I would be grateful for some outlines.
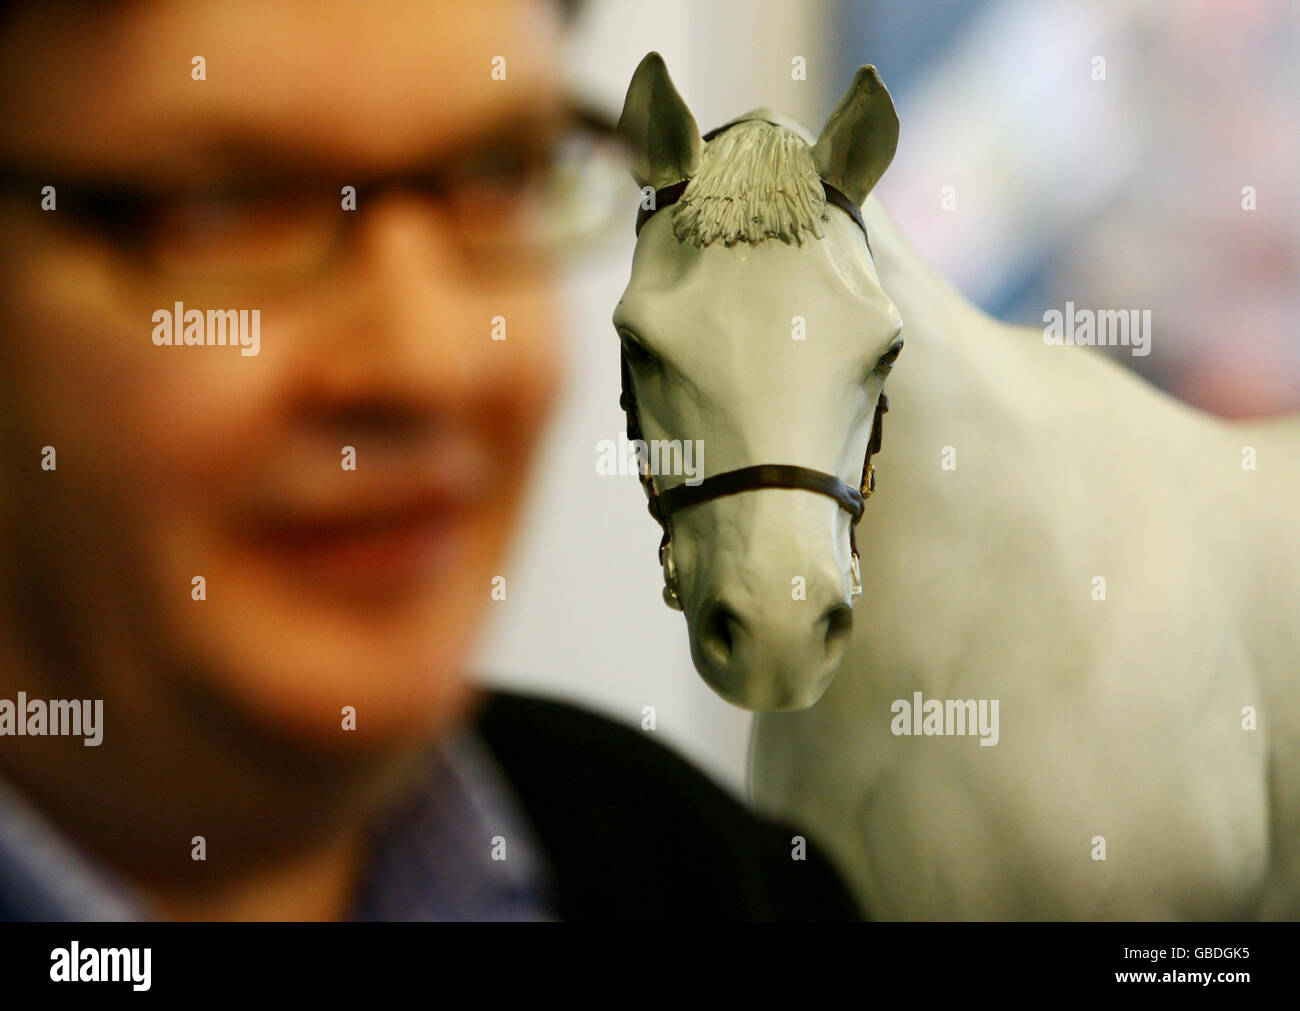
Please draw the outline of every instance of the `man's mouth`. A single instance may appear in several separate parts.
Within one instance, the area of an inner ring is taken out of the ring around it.
[[[386,499],[371,503],[359,502],[338,508],[303,510],[290,509],[265,515],[248,527],[254,552],[263,560],[326,592],[354,597],[370,593],[383,594],[413,590],[445,578],[457,569],[467,547],[469,509],[440,497],[414,497],[406,500]]]

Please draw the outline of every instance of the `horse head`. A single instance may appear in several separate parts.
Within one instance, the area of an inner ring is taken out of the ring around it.
[[[871,450],[879,446],[884,381],[900,350],[901,317],[879,283],[859,209],[897,149],[898,121],[889,95],[873,66],[862,67],[817,138],[767,110],[756,110],[703,137],[656,52],[637,66],[618,125],[643,195],[631,278],[613,316],[622,347],[628,437],[637,448],[651,511],[665,529],[660,551],[665,577],[665,600],[685,613],[694,665],[707,683],[728,702],[753,711],[799,710],[815,704],[832,680],[849,641],[860,578],[854,529],[872,488]],[[693,446],[698,473],[672,472]]]

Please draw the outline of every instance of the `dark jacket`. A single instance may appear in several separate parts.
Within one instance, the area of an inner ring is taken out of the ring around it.
[[[792,859],[793,839],[801,831],[754,815],[694,767],[646,734],[559,701],[491,691],[477,721],[479,732],[512,783],[556,876],[558,914],[568,920],[854,920],[862,917],[836,871],[809,839],[805,860]]]

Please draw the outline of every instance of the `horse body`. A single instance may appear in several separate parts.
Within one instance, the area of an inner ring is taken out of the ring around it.
[[[1234,426],[1188,408],[1089,349],[1048,345],[1037,330],[1000,324],[978,311],[915,254],[869,193],[894,154],[898,118],[874,68],[863,67],[816,140],[760,109],[704,139],[655,53],[635,73],[620,124],[646,195],[681,200],[643,220],[628,288],[615,313],[639,428],[651,439],[706,441],[705,482],[726,490],[665,516],[665,599],[684,611],[697,670],[724,699],[755,712],[749,786],[754,805],[805,826],[836,858],[870,915],[886,919],[1196,919],[1300,917],[1300,525],[1300,421]],[[863,594],[851,611],[852,522],[841,501],[817,488],[726,483],[767,463],[809,470],[836,488],[859,480],[886,377],[892,393],[875,494],[856,528]],[[995,718],[996,737],[907,716],[907,704],[959,714],[963,701]],[[645,474],[654,502],[676,479]],[[862,208],[868,242],[838,195]]]
[[[751,744],[751,794],[757,806],[795,819],[832,849],[870,914],[882,918],[1234,918],[1300,915],[1300,622],[1300,534],[1287,505],[1300,500],[1300,423],[1234,426],[1200,415],[1087,350],[1047,346],[1038,331],[999,324],[972,307],[915,255],[873,199],[866,210],[880,282],[903,315],[907,360],[890,382],[893,404],[879,491],[858,534],[865,588],[845,658],[820,703],[804,712],[757,714]],[[984,747],[972,736],[895,736],[890,705],[920,691],[925,699],[997,699],[1001,723],[997,746]],[[1258,470],[1242,470],[1242,447],[1258,453]],[[1258,730],[1241,727],[1247,705],[1258,711]],[[1105,600],[1093,599],[1096,576],[1105,578]],[[940,467],[945,446],[956,468]]]

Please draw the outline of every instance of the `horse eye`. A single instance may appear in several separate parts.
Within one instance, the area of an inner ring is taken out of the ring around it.
[[[898,358],[904,343],[900,341],[895,345],[879,359],[879,364],[887,368],[892,368]]]

